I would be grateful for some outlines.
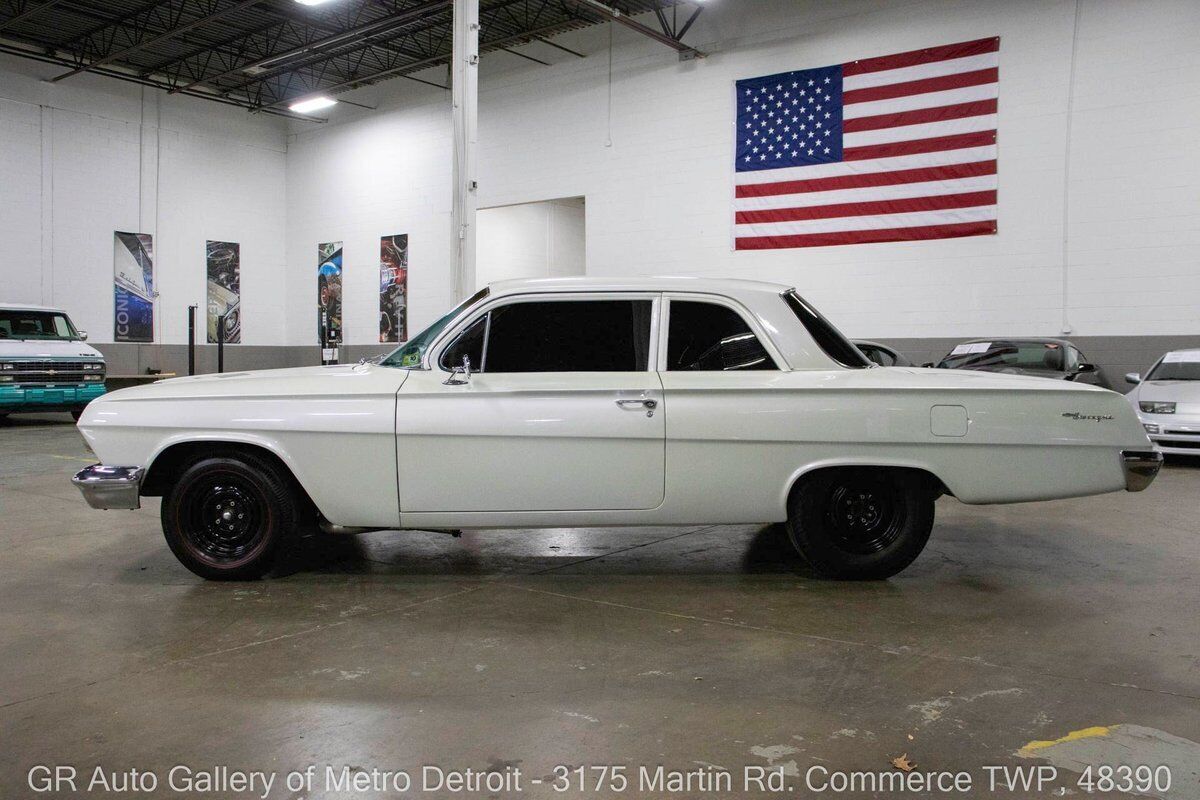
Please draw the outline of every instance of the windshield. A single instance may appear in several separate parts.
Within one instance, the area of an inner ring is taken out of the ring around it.
[[[1145,380],[1152,381],[1181,380],[1200,380],[1200,351],[1179,352],[1169,353],[1152,370]]]
[[[1062,344],[1054,342],[1026,342],[994,341],[964,343],[957,346],[938,364],[938,368],[1009,368],[1053,372],[1065,371],[1065,349]]]
[[[379,363],[384,366],[412,369],[421,369],[424,355],[430,345],[444,329],[466,309],[478,303],[488,296],[489,290],[485,287],[461,303],[448,313],[382,359]]]
[[[0,309],[0,339],[76,340],[81,339],[66,315],[60,312],[42,311],[29,311],[13,309]]]

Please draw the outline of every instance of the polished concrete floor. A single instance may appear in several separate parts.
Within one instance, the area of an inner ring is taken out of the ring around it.
[[[675,797],[762,796],[740,784],[744,766],[777,767],[800,797],[808,769],[887,771],[902,753],[924,770],[967,770],[986,788],[986,765],[1065,764],[1052,793],[995,793],[997,797],[1051,797],[1074,791],[1078,758],[1054,749],[1090,741],[1090,757],[1171,760],[1174,786],[1153,796],[1200,798],[1200,462],[1172,461],[1148,492],[1006,507],[968,507],[944,497],[929,548],[909,570],[885,583],[821,581],[802,568],[776,528],[755,526],[601,530],[495,531],[463,535],[389,532],[308,545],[285,576],[248,584],[206,584],[180,567],[161,540],[156,500],[137,512],[91,511],[66,479],[90,459],[69,420],[49,415],[10,419],[0,434],[0,798],[31,797],[26,778],[32,765],[73,764],[87,778],[96,764],[108,771],[152,770],[161,782],[144,796],[163,796],[169,768],[265,770],[279,773],[270,797],[450,796],[449,792],[335,791],[322,785],[324,765],[368,776],[373,768],[419,773],[424,765],[523,775],[522,792],[471,792],[459,796],[668,796],[654,788],[554,793],[555,765],[617,765],[736,771],[731,792],[683,791]],[[312,764],[319,770],[312,790],[287,791],[284,775]],[[1104,725],[1043,750],[1022,747]],[[883,796],[862,790],[842,797]]]

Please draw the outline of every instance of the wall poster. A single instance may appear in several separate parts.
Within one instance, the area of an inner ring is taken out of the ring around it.
[[[207,299],[207,341],[215,344],[218,340],[218,317],[225,315],[225,331],[224,342],[229,343],[240,343],[240,243],[212,241],[206,243]]]
[[[407,294],[408,238],[407,233],[381,237],[380,243],[379,338],[380,343],[399,343],[407,340]]]
[[[115,231],[114,239],[114,342],[152,342],[154,337],[153,321],[154,311],[153,235]]]
[[[342,339],[342,287],[343,245],[342,241],[318,244],[318,329],[319,343],[324,347],[335,347]]]

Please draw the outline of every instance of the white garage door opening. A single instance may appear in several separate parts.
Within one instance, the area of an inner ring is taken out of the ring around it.
[[[583,197],[574,197],[481,209],[477,213],[477,286],[508,279],[585,275],[585,201]]]

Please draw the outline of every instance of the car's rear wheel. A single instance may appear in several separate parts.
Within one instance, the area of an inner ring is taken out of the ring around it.
[[[193,573],[210,580],[246,580],[259,578],[270,570],[295,530],[298,514],[298,502],[288,477],[268,461],[247,452],[206,457],[190,462],[162,500],[161,513],[164,535],[173,553]]]
[[[831,578],[849,580],[875,580],[887,578],[901,571],[914,561],[926,545],[933,525],[935,494],[928,476],[915,470],[859,467],[820,470],[802,478],[791,494],[787,527],[792,544],[817,572]]]

